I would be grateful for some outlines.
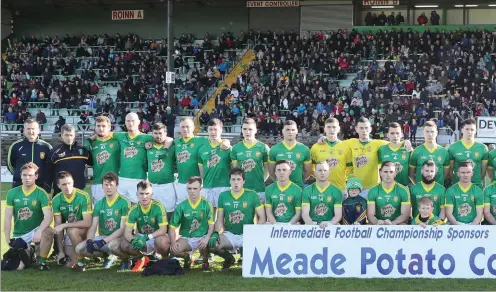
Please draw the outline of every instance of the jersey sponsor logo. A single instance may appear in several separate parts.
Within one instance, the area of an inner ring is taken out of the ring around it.
[[[186,150],[185,150],[178,153],[176,158],[177,158],[178,163],[184,163],[190,158],[191,154],[191,153]]]
[[[290,164],[291,171],[293,171],[296,167],[296,163],[294,161],[290,160],[288,160],[289,166]]]
[[[392,216],[395,213],[396,209],[395,207],[390,204],[386,204],[388,205],[383,206],[380,211],[381,211],[381,215],[388,218]]]
[[[152,172],[159,172],[163,169],[165,165],[164,161],[160,160],[153,160],[151,164],[151,168]]]
[[[96,158],[97,164],[103,164],[107,162],[110,159],[111,155],[107,150],[104,150],[96,155]]]
[[[495,203],[492,207],[492,213],[495,214],[496,214],[496,205]]]
[[[149,234],[153,233],[154,230],[153,227],[148,224],[147,224],[143,226],[142,225],[141,232],[141,233],[145,234]]]
[[[33,212],[27,207],[23,207],[18,210],[18,216],[17,216],[19,220],[28,220],[33,214]]]
[[[361,168],[368,164],[369,158],[365,155],[359,155],[355,160],[355,164],[357,168]]]
[[[326,159],[327,164],[328,163],[330,170],[332,170],[337,167],[339,162],[337,158],[331,157],[330,157]]]
[[[138,154],[138,149],[133,146],[125,148],[124,153],[125,158],[132,158]]]
[[[472,210],[472,206],[469,206],[471,205],[467,203],[463,203],[459,206],[458,210],[458,214],[460,217],[464,217],[469,215],[470,214]]]
[[[189,233],[191,233],[199,229],[200,228],[200,224],[198,220],[195,217],[191,223]]]
[[[282,202],[279,202],[275,210],[275,215],[276,217],[280,217],[284,215],[286,213],[287,209],[286,205]]]
[[[212,168],[218,165],[221,160],[221,157],[217,154],[213,154],[207,161],[207,166],[208,168]]]
[[[241,166],[243,170],[243,171],[248,172],[252,171],[256,166],[256,162],[252,159],[248,159],[248,160],[243,161]]]
[[[320,203],[315,207],[314,211],[316,216],[321,216],[326,215],[329,209],[324,203]]]
[[[68,223],[72,223],[76,221],[76,214],[74,213],[69,213],[67,220]]]
[[[396,171],[396,173],[400,173],[403,169],[403,165],[399,162],[394,162],[395,167]]]
[[[117,226],[117,223],[113,218],[109,218],[104,221],[105,229],[109,231],[110,231],[114,230]]]
[[[235,211],[230,213],[229,216],[229,222],[232,224],[239,224],[244,218],[245,214],[239,210],[237,210]]]
[[[41,159],[45,159],[46,153],[44,152],[40,152],[40,157]]]

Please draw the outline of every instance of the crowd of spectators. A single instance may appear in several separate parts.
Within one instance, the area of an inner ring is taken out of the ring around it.
[[[403,15],[399,11],[396,15],[393,11],[390,15],[386,15],[384,11],[383,11],[378,15],[372,12],[368,12],[364,20],[366,26],[397,26],[405,24],[405,19]],[[427,25],[439,25],[441,17],[434,9],[430,14],[429,19],[423,11],[418,17],[417,20],[418,25],[424,26]]]
[[[51,108],[50,115],[59,115],[61,109],[68,109],[69,115],[81,116],[80,124],[86,124],[88,116],[97,113],[105,113],[118,123],[123,123],[122,116],[133,108],[142,107],[146,108],[145,121],[157,120],[156,113],[165,116],[168,107],[177,114],[180,109],[198,109],[209,88],[214,86],[236,60],[238,50],[243,49],[242,37],[235,37],[229,33],[223,33],[216,39],[207,33],[203,38],[203,42],[198,43],[192,34],[182,34],[175,40],[174,65],[178,77],[174,86],[176,91],[174,104],[168,104],[168,95],[165,77],[167,70],[167,40],[145,40],[134,34],[109,36],[103,35],[73,37],[66,35],[62,40],[57,36],[40,39],[34,36],[12,41],[12,46],[6,49],[2,59],[2,115],[6,124],[22,124],[24,120],[31,116],[27,107]],[[118,86],[116,97],[103,93],[104,86]]]
[[[462,117],[496,115],[496,63],[495,54],[496,28],[493,32],[480,29],[449,31],[426,28],[425,32],[405,31],[400,27],[385,31],[359,33],[355,31],[320,32],[300,39],[296,34],[284,33],[260,36],[256,41],[255,50],[257,57],[246,72],[241,75],[230,91],[227,87],[218,97],[215,111],[210,115],[206,112],[202,112],[201,121],[205,123],[212,117],[224,118],[231,122],[242,113],[257,119],[261,133],[280,136],[281,116],[296,121],[304,135],[317,135],[323,132],[324,121],[330,116],[340,119],[345,139],[356,135],[353,126],[360,116],[368,116],[373,123],[376,137],[384,137],[388,122],[398,122],[402,124],[407,137],[412,133],[415,140],[416,129],[429,119],[436,119],[439,127],[450,126],[453,130],[456,111]],[[348,73],[356,74],[350,86],[339,86]]]

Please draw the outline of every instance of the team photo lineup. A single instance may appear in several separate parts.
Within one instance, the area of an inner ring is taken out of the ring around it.
[[[57,264],[83,273],[92,258],[102,258],[102,269],[118,265],[120,270],[140,272],[152,261],[182,258],[185,271],[200,263],[202,271],[208,271],[213,257],[223,258],[222,272],[242,262],[243,226],[249,224],[318,225],[320,229],[333,225],[418,225],[419,229],[431,225],[496,225],[496,151],[476,140],[476,121],[470,118],[460,123],[461,138],[445,148],[437,144],[438,127],[434,121],[426,121],[422,129],[425,143],[414,148],[403,132],[400,123],[389,123],[386,140],[370,139],[372,128],[368,118],[360,117],[354,126],[358,137],[340,141],[340,122],[332,117],[325,121],[324,136],[317,138],[311,148],[297,141],[299,129],[294,121],[286,120],[282,129],[283,140],[270,147],[257,139],[257,122],[250,118],[244,118],[241,130],[243,140],[233,145],[222,137],[224,125],[219,119],[211,119],[207,125],[208,137],[194,135],[195,123],[190,117],[180,120],[180,138],[169,138],[165,124],[155,122],[150,135],[139,132],[140,121],[136,113],[128,113],[125,119],[126,132],[111,131],[111,123],[107,116],[96,116],[94,134],[84,140],[84,146],[76,142],[76,127],[66,124],[61,129],[62,146],[54,147],[39,138],[40,126],[35,120],[27,120],[24,124],[24,138],[10,145],[8,156],[8,166],[13,175],[13,184],[7,195],[3,226],[5,240],[20,260],[2,261],[2,269],[20,270],[32,266],[42,271],[51,270],[46,260],[53,257]],[[87,166],[93,169],[91,193],[85,193]]]

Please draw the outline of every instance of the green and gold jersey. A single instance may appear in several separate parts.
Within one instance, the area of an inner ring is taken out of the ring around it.
[[[147,178],[146,172],[147,168],[146,157],[147,159],[146,146],[151,147],[151,143],[153,142],[153,137],[148,134],[139,134],[133,137],[129,136],[129,134],[124,132],[114,132],[113,137],[120,142],[120,169],[119,176],[124,178],[139,179],[143,180]]]
[[[491,214],[492,214],[495,219],[496,217],[496,183],[494,182],[487,186],[484,190],[484,204],[485,206],[489,206]]]
[[[52,201],[53,216],[61,216],[63,223],[70,223],[83,220],[83,214],[92,214],[92,201],[91,196],[87,193],[79,189],[75,188],[69,199],[62,193],[57,194]]]
[[[93,184],[102,184],[102,177],[109,172],[113,172],[119,175],[120,159],[120,145],[118,141],[113,138],[113,134],[109,134],[111,135],[105,139],[98,138],[93,141],[86,139],[84,143],[84,147],[92,154],[93,164]]]
[[[239,235],[243,235],[243,225],[248,224],[254,224],[254,219],[256,214],[256,210],[259,210],[263,208],[258,195],[255,191],[243,189],[241,193],[237,195],[233,194],[231,190],[223,192],[219,195],[218,210],[223,211],[224,217],[224,230]]]
[[[44,219],[43,209],[50,208],[49,202],[50,200],[48,195],[45,190],[37,186],[35,186],[29,191],[24,190],[23,185],[10,189],[7,194],[6,207],[13,209],[14,225],[13,233],[14,237],[18,237],[28,233],[39,226]]]
[[[423,163],[428,160],[433,160],[437,166],[436,181],[440,184],[444,186],[444,169],[450,167],[450,163],[448,150],[438,145],[433,149],[430,149],[424,144],[415,148],[410,157],[409,167],[416,168],[416,175],[415,182],[417,183],[421,181],[422,179],[421,171]]]
[[[302,200],[302,190],[299,186],[292,182],[290,182],[287,186],[283,187],[279,186],[280,185],[276,182],[266,187],[265,194],[265,206],[271,207],[274,216],[277,222],[286,223],[290,222],[295,215],[297,210],[301,210]]]
[[[105,197],[96,203],[93,212],[93,217],[99,217],[99,234],[108,236],[119,229],[121,226],[121,220],[127,218],[128,213],[131,206],[131,202],[127,199],[118,194],[112,201],[108,201],[107,197]]]
[[[292,171],[290,176],[290,180],[301,188],[304,186],[303,177],[304,164],[312,164],[311,158],[310,149],[302,143],[296,142],[293,146],[289,146],[283,141],[271,147],[269,154],[269,163],[275,163],[281,160],[285,160],[289,161]]]
[[[302,195],[302,206],[309,206],[310,210],[309,214],[312,221],[317,222],[330,221],[335,216],[334,209],[335,207],[342,208],[342,194],[340,190],[336,187],[330,183],[326,187],[322,189],[316,184],[318,183],[314,183],[304,189]]]
[[[269,146],[259,141],[257,141],[251,145],[246,144],[243,140],[234,145],[231,151],[231,159],[233,163],[236,162],[238,167],[240,167],[245,173],[245,188],[260,192],[264,192],[265,188],[264,166],[268,161]]]
[[[188,179],[193,176],[200,176],[198,165],[198,156],[199,150],[203,145],[208,144],[208,137],[195,136],[187,139],[181,138],[175,139],[173,146],[175,150],[176,159],[178,175],[178,182],[182,184],[186,184]]]
[[[316,164],[325,160],[329,165],[330,170],[329,175],[329,181],[341,190],[346,190],[346,178],[348,170],[351,170],[352,164],[351,149],[345,141],[339,141],[331,142],[327,140],[324,144],[316,143],[311,148],[311,158],[314,170]]]
[[[175,179],[174,176],[175,158],[174,147],[171,146],[169,149],[165,148],[164,145],[159,145],[153,144],[152,148],[148,149],[147,152],[148,176],[148,180],[153,184],[166,184],[173,183]]]
[[[408,169],[411,151],[407,151],[404,146],[404,142],[402,142],[398,148],[392,148],[391,144],[381,146],[378,151],[378,155],[379,165],[386,161],[394,162],[397,174],[395,180],[395,181],[405,186],[409,185],[411,183],[409,178]]]
[[[483,208],[484,204],[484,199],[483,192],[480,188],[473,184],[472,184],[467,188],[463,188],[460,183],[456,183],[447,190],[446,195],[446,200],[445,207],[453,207],[453,216],[455,217],[456,221],[467,224],[472,223],[475,219],[477,215],[476,208]]]
[[[431,214],[425,223],[427,225],[433,225],[435,224],[440,225],[444,224],[443,220],[440,219],[440,218],[433,214]],[[422,223],[419,213],[417,216],[416,215],[412,221],[411,225],[418,225]]]
[[[487,171],[491,173],[491,178],[492,178],[491,182],[495,182],[496,180],[496,149],[494,149],[488,153],[488,167]]]
[[[136,227],[138,233],[143,234],[151,234],[159,229],[163,226],[168,226],[167,213],[165,209],[161,203],[157,201],[152,200],[148,207],[144,208],[141,204],[137,204],[132,207],[128,213],[126,225],[129,226]]]
[[[436,182],[430,185],[427,185],[422,182],[420,182],[410,187],[410,193],[412,208],[412,216],[415,217],[419,214],[418,205],[419,200],[424,197],[429,197],[433,202],[433,214],[438,217],[443,207],[444,209],[445,199],[445,195],[446,191],[445,187]]]
[[[388,220],[392,221],[398,218],[401,214],[401,206],[406,204],[410,206],[410,195],[408,189],[400,184],[396,183],[389,189],[385,189],[381,183],[370,189],[368,193],[367,204],[371,204],[375,205],[375,215],[378,220]]]
[[[353,138],[345,141],[351,152],[351,156],[353,167],[353,175],[361,180],[364,189],[369,189],[374,186],[379,182],[379,170],[378,155],[377,155],[379,147],[390,143],[386,141],[374,139],[367,142],[361,142],[358,138]]]
[[[195,204],[189,198],[181,202],[176,208],[170,222],[170,228],[179,229],[179,235],[186,238],[201,237],[205,236],[208,232],[209,226],[215,224],[213,207],[209,201],[202,197],[201,196]]]
[[[454,184],[459,181],[457,174],[458,169],[461,162],[469,160],[473,162],[474,166],[472,179],[472,183],[482,189],[482,177],[481,170],[482,162],[488,162],[488,150],[487,146],[482,143],[476,141],[471,145],[467,145],[462,141],[464,140],[460,140],[449,146],[448,150],[450,157],[450,161],[454,161],[454,174],[452,183]]]
[[[205,188],[226,187],[230,187],[230,177],[229,179],[230,165],[231,161],[230,160],[231,150],[229,149],[223,150],[220,148],[220,144],[214,145],[210,143],[207,143],[200,148],[198,152],[198,165],[203,167],[203,187]]]

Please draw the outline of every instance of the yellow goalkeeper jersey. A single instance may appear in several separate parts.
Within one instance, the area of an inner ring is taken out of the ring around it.
[[[347,144],[350,149],[351,153],[353,168],[353,172],[355,177],[359,178],[362,182],[364,189],[368,189],[376,185],[379,181],[379,175],[378,171],[379,167],[378,152],[378,148],[389,143],[389,142],[381,140],[371,140],[368,142],[360,142],[358,138],[353,138],[346,141]]]
[[[311,151],[311,158],[313,166],[313,170],[315,170],[315,165],[322,161],[327,161],[330,167],[329,181],[335,186],[341,190],[345,190],[346,188],[347,167],[351,167],[351,154],[350,149],[345,141],[330,142],[326,140],[326,142],[322,144],[317,143],[312,146]]]

